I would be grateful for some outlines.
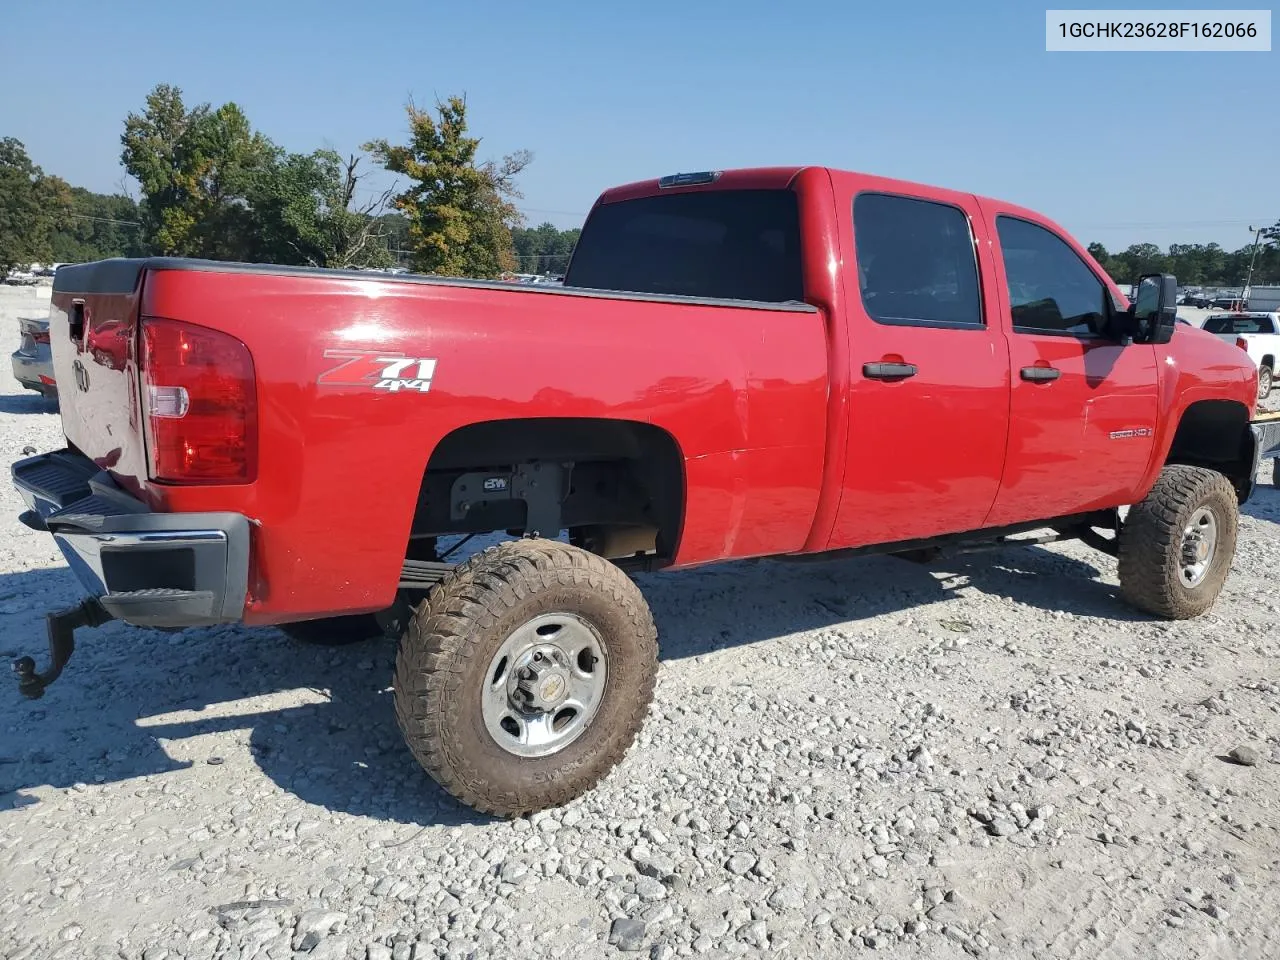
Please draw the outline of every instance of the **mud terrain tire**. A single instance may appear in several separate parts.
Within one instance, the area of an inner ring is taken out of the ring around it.
[[[1214,605],[1229,571],[1237,543],[1239,507],[1236,491],[1224,475],[1208,469],[1178,464],[1166,466],[1146,499],[1131,508],[1119,536],[1118,552],[1121,593],[1129,602],[1140,609],[1164,619],[1188,619],[1203,614]],[[1212,544],[1200,567],[1190,561],[1197,559],[1197,549],[1211,535]]]
[[[399,726],[415,759],[447,792],[482,813],[515,816],[562,805],[590,790],[620,761],[636,737],[653,696],[657,664],[657,632],[642,593],[625,573],[603,558],[556,540],[528,539],[499,544],[469,558],[437,585],[415,611],[399,644],[394,683],[394,699]],[[605,669],[594,711],[574,739],[546,756],[519,756],[502,744],[485,718],[485,698],[502,688],[492,666],[518,632],[547,617],[563,617],[586,625],[603,655]]]

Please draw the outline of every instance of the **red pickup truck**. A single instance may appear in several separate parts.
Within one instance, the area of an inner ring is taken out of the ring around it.
[[[1156,617],[1191,618],[1214,604],[1234,555],[1238,516],[1269,438],[1253,420],[1258,371],[1239,349],[1175,321],[1173,276],[1143,277],[1131,306],[1088,253],[1057,225],[1029,210],[976,195],[813,166],[685,174],[609,189],[594,204],[561,287],[168,259],[111,260],[59,269],[49,318],[67,447],[13,464],[28,526],[51,533],[91,597],[49,617],[51,668],[38,674],[30,657],[15,665],[24,694],[39,696],[68,660],[73,629],[114,618],[163,629],[227,622],[278,626],[323,642],[384,633],[400,638],[394,688],[400,726],[417,760],[447,789],[474,808],[509,816],[563,803],[591,788],[632,744],[654,689],[656,628],[630,573],[759,556],[883,552],[920,560],[944,548],[1077,538],[1117,556],[1123,595]],[[459,534],[509,537],[457,565],[449,562]]]

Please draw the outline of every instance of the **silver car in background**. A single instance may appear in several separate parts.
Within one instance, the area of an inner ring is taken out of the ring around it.
[[[54,378],[50,342],[48,318],[18,318],[21,336],[20,346],[12,355],[12,364],[14,376],[23,387],[37,392],[50,399],[57,399],[57,386]]]

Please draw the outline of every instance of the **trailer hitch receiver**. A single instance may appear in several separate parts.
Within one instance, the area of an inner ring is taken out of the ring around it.
[[[13,670],[17,676],[20,694],[30,699],[37,699],[43,696],[45,689],[59,677],[74,651],[74,630],[81,627],[97,627],[115,619],[95,598],[91,598],[74,607],[48,614],[46,618],[50,659],[50,667],[42,673],[36,674],[34,660],[26,655],[14,661]]]

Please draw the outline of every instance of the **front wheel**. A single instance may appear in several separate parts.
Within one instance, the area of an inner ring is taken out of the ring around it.
[[[1258,386],[1258,399],[1263,400],[1268,398],[1273,388],[1273,372],[1270,366],[1263,365],[1259,367]]]
[[[617,764],[636,737],[653,695],[657,661],[656,631],[647,604],[637,587],[619,568],[600,557],[564,543],[537,539],[502,543],[473,556],[449,574],[417,609],[399,645],[394,686],[397,720],[411,752],[427,772],[457,799],[484,813],[517,816],[566,803],[591,789]]]
[[[1138,608],[1165,619],[1186,619],[1201,615],[1213,606],[1225,581],[1235,552],[1238,526],[1238,495],[1224,475],[1207,469],[1178,464],[1166,466],[1146,499],[1131,508],[1120,532],[1118,547],[1120,587],[1123,595]]]

